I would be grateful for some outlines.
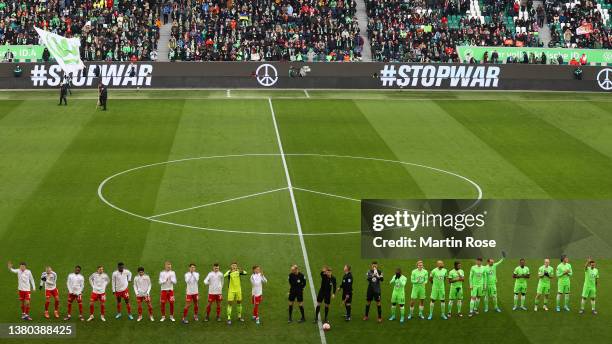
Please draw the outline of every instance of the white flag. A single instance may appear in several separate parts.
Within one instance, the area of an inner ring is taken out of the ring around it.
[[[37,28],[35,28],[40,37],[41,41],[47,48],[52,56],[57,62],[65,73],[76,75],[78,71],[82,70],[85,67],[80,57],[80,40],[77,38],[68,38]]]

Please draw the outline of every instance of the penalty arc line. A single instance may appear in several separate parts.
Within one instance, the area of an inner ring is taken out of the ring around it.
[[[280,155],[285,174],[295,219],[300,243],[302,251],[307,274],[308,281],[310,285],[310,289],[314,307],[316,307],[316,298],[312,273],[309,263],[308,255],[300,221],[296,201],[294,195],[292,184],[286,160],[278,127],[272,102],[271,98],[268,98],[268,102],[273,122]],[[326,344],[326,338],[323,330],[321,320],[317,321],[321,343],[322,344]]]

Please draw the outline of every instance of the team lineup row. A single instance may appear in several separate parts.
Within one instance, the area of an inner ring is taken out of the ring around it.
[[[415,305],[419,308],[418,317],[423,319],[427,285],[431,283],[429,315],[427,319],[432,319],[436,301],[440,302],[441,318],[446,319],[452,316],[453,305],[456,301],[456,315],[462,318],[463,286],[466,276],[458,260],[450,271],[446,269],[443,261],[436,262],[436,267],[429,271],[425,269],[423,262],[418,260],[408,279],[398,267],[389,283],[392,287],[390,321],[395,320],[397,307],[401,313],[398,320],[402,323],[413,316]],[[216,305],[216,319],[221,322],[221,306],[224,282],[227,278],[227,323],[231,325],[233,308],[235,303],[238,321],[243,321],[241,277],[248,273],[233,262],[225,273],[220,272],[219,264],[215,264],[202,283],[208,286],[208,300],[205,321],[210,321],[211,306]],[[133,274],[120,262],[110,278],[101,265],[88,279],[91,289],[88,322],[94,319],[95,302],[100,302],[100,318],[105,321],[106,288],[109,283],[116,299],[117,311],[116,318],[122,317],[122,302],[126,305],[128,319],[132,320],[129,287]],[[484,265],[482,258],[477,258],[470,270],[468,279],[470,292],[469,317],[479,314],[481,298],[484,302],[484,312],[488,311],[490,298],[495,310],[499,313],[497,289],[497,268],[504,260],[506,254],[502,251],[502,258],[497,262],[490,257]],[[552,280],[557,279],[556,311],[561,311],[562,301],[564,310],[569,311],[570,279],[574,275],[568,256],[562,256],[555,270],[550,264],[550,259],[546,258],[537,273],[538,281],[534,309],[538,311],[541,298],[543,302],[542,309],[547,310]],[[337,292],[341,292],[345,313],[345,320],[351,320],[353,291],[353,278],[350,265],[344,265],[342,280],[339,287],[330,267],[323,267],[321,273],[321,284],[317,294],[314,322],[318,322],[320,310],[324,307],[323,323],[328,325],[328,315],[331,302]],[[174,322],[174,287],[178,282],[170,262],[166,262],[163,270],[159,273],[161,321],[166,321],[166,304],[169,304],[169,319]],[[299,322],[305,322],[303,292],[306,285],[306,278],[297,265],[293,265],[289,274],[288,321],[292,323],[293,307],[298,305],[301,315]],[[368,320],[370,306],[373,301],[377,304],[378,322],[382,322],[381,285],[385,278],[377,263],[373,261],[366,275],[367,284],[366,305],[363,319]],[[34,277],[24,262],[15,270],[9,261],[9,269],[18,275],[18,288],[23,320],[30,320],[30,292],[36,289]],[[138,321],[143,319],[143,303],[147,306],[150,321],[154,321],[151,299],[151,279],[140,266],[132,284],[137,301]],[[190,264],[184,278],[186,286],[186,295],[182,321],[188,323],[187,317],[189,310],[193,305],[194,321],[198,320],[199,306],[198,302],[200,274],[196,270],[196,264]],[[67,280],[68,298],[66,320],[70,320],[72,305],[76,300],[79,308],[79,319],[84,320],[82,302],[85,280],[80,266],[76,266],[74,272],[69,274]],[[583,313],[587,299],[591,300],[592,313],[597,314],[595,304],[599,273],[594,260],[588,257],[585,267],[585,276],[579,313]],[[527,287],[531,274],[524,259],[519,259],[519,265],[513,270],[514,288],[514,310],[528,310],[525,306]],[[59,294],[57,286],[58,276],[50,266],[41,275],[39,288],[45,288],[45,317],[50,319],[49,310],[50,300],[54,298],[54,316],[59,319]],[[250,278],[253,309],[252,319],[259,325],[259,309],[263,296],[263,285],[267,280],[260,267],[255,264]],[[412,285],[408,317],[405,316],[406,295],[404,290],[409,280]],[[446,294],[448,284],[448,304]]]

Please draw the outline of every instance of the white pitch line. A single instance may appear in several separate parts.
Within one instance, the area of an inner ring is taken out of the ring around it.
[[[316,307],[316,298],[311,268],[310,268],[308,256],[298,212],[296,201],[294,196],[292,184],[285,156],[279,131],[271,98],[268,98],[268,102],[274,126],[276,137],[281,158],[285,174],[292,205],[294,216],[296,223],[299,238],[302,251],[312,298],[314,307]],[[326,338],[323,330],[321,320],[317,321],[321,343],[322,344],[326,344]]]
[[[206,207],[230,202],[249,198],[271,193],[280,191],[288,189],[287,187],[282,187],[284,188],[280,188],[266,191],[247,195],[209,203],[195,206],[191,207],[167,212],[147,217],[148,220],[153,219],[173,214],[192,210]]]
[[[304,93],[306,97],[306,98],[310,98],[310,96],[307,90],[305,89],[304,88]]]
[[[321,192],[308,189],[301,188],[297,187],[294,187],[295,190],[317,194],[326,196],[331,197],[343,199],[357,202],[361,202],[361,200],[348,197],[344,196],[337,195],[329,193]]]

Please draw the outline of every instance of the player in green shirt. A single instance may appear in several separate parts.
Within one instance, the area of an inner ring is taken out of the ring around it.
[[[502,258],[496,263],[494,259],[490,258],[487,261],[487,265],[484,266],[487,283],[487,287],[484,292],[484,312],[488,312],[489,300],[489,295],[493,302],[494,307],[497,312],[501,312],[501,310],[498,306],[498,301],[496,279],[496,270],[498,265],[502,263],[506,255],[505,251],[502,251]]]
[[[399,305],[400,311],[400,323],[404,323],[405,316],[405,312],[404,308],[405,304],[405,287],[407,283],[407,277],[402,275],[400,268],[397,268],[395,274],[391,279],[390,284],[393,285],[393,290],[391,300],[391,317],[388,319],[391,321],[395,320],[396,316],[396,306]]]
[[[244,275],[248,275],[246,271],[239,268],[237,263],[233,262],[230,267],[230,269],[223,276],[228,279],[228,288],[227,323],[231,325],[231,315],[234,301],[237,305],[237,310],[238,320],[242,322],[244,320],[242,317],[242,309],[241,300],[242,302],[241,283],[240,278]]]
[[[431,320],[433,316],[433,312],[435,305],[435,301],[440,300],[441,314],[442,319],[447,320],[445,309],[446,311],[445,300],[445,282],[448,275],[447,269],[444,268],[444,262],[440,260],[436,262],[437,267],[430,272],[430,279],[432,286],[430,297],[430,309],[429,313],[428,320]]]
[[[462,309],[463,291],[463,283],[465,275],[463,270],[461,268],[461,261],[454,261],[454,269],[449,272],[448,277],[448,281],[450,285],[449,292],[448,310],[447,317],[450,318],[452,314],[452,308],[454,299],[457,301],[457,315],[462,318],[461,307]]]
[[[550,266],[550,259],[546,258],[543,265],[538,269],[538,277],[537,294],[536,292],[534,311],[538,312],[539,300],[540,296],[544,297],[543,298],[543,310],[548,311],[547,305],[551,287],[551,279],[554,278],[554,270],[552,266]]]
[[[424,302],[426,295],[426,285],[428,281],[428,271],[423,267],[423,263],[420,259],[416,264],[417,268],[412,271],[411,275],[411,279],[412,287],[411,294],[410,311],[408,317],[409,321],[412,317],[414,307],[415,300],[419,300],[419,317],[424,320],[423,312],[424,306]]]
[[[525,259],[521,258],[519,261],[519,265],[514,269],[513,276],[515,280],[514,291],[514,296],[513,311],[518,309],[519,297],[520,299],[520,310],[528,310],[525,306],[526,293],[527,289],[527,281],[530,277],[530,273],[529,269],[525,264]]]
[[[595,315],[597,314],[595,303],[596,301],[596,291],[598,283],[599,276],[599,272],[597,268],[594,260],[589,257],[585,266],[585,278],[583,287],[581,305],[580,314],[584,314],[584,308],[587,298],[591,298],[592,314]]]
[[[486,280],[487,276],[485,273],[485,269],[482,263],[482,258],[476,258],[476,264],[472,266],[470,270],[469,283],[471,293],[470,306],[469,317],[471,317],[475,314],[478,314],[480,299],[483,295],[487,285]]]
[[[556,299],[556,311],[560,313],[561,297],[564,294],[564,308],[566,311],[570,311],[569,305],[570,291],[570,279],[573,274],[572,266],[569,262],[569,258],[565,255],[562,255],[560,264],[556,267],[556,275],[558,279],[558,291]]]

